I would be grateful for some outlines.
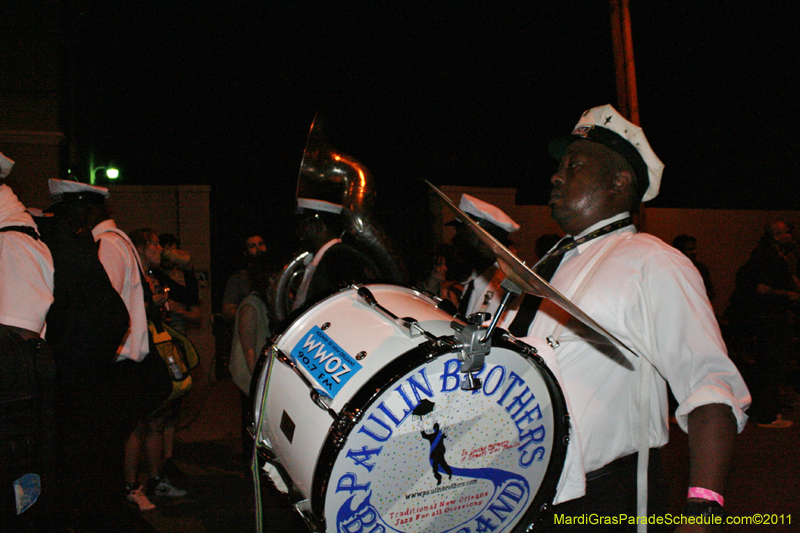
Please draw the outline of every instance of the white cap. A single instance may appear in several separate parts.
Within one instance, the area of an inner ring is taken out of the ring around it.
[[[0,179],[5,178],[10,172],[15,162],[0,152]]]
[[[98,201],[101,198],[96,195],[100,195],[103,201],[110,197],[108,189],[74,181],[55,179],[50,178],[48,184],[52,203],[55,204],[67,201],[92,200]]]
[[[630,163],[637,175],[637,179],[643,192],[642,201],[647,201],[656,197],[659,191],[664,165],[656,155],[650,146],[643,132],[642,128],[631,123],[609,104],[585,111],[573,130],[572,135],[603,144],[621,155]],[[617,135],[608,135],[609,131]]]
[[[501,210],[493,205],[481,200],[466,194],[462,194],[459,207],[463,211],[479,221],[483,221],[492,225],[507,233],[511,233],[517,231],[521,227],[517,223]]]
[[[323,200],[307,198],[297,198],[297,212],[300,213],[304,210],[312,210],[336,214],[340,214],[344,206]]]

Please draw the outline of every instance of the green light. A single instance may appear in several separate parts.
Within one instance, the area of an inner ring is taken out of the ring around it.
[[[105,170],[105,174],[108,179],[117,179],[119,176],[119,170],[113,167],[99,166],[98,167],[90,166],[90,184],[95,186],[96,180],[96,173],[101,170]]]

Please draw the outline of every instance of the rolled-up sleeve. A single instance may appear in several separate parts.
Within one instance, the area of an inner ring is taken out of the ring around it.
[[[730,407],[736,419],[739,433],[744,429],[747,419],[746,411],[751,401],[748,389],[739,371],[730,359],[715,316],[706,295],[701,276],[688,260],[675,253],[661,250],[643,264],[642,282],[646,286],[639,293],[638,310],[627,318],[634,321],[626,324],[628,331],[639,331],[637,341],[647,347],[646,352],[652,358],[651,362],[668,382],[678,403],[676,418],[680,428],[688,432],[688,416],[695,408],[709,404],[724,404]]]

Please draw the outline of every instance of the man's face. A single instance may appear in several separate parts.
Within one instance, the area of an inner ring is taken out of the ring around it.
[[[771,235],[776,243],[782,246],[788,245],[793,240],[793,235],[791,227],[786,223],[782,221],[773,222],[770,227]]]
[[[550,178],[553,186],[548,204],[551,208],[553,218],[565,232],[575,235],[597,222],[615,214],[609,211],[613,173],[609,170],[608,155],[604,151],[609,149],[597,143],[579,139],[571,144],[562,158],[557,172]]]
[[[256,235],[249,237],[246,241],[246,253],[248,257],[256,257],[265,253],[266,253],[266,246],[261,236]]]

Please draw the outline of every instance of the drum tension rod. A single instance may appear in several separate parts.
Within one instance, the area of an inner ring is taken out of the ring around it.
[[[378,303],[372,292],[364,286],[357,287],[357,293],[360,298],[371,307],[372,307],[388,318],[399,327],[406,330],[411,338],[421,335],[425,336],[428,340],[435,341],[440,340],[422,328],[418,323],[416,319],[410,317],[400,318],[396,315]]]

